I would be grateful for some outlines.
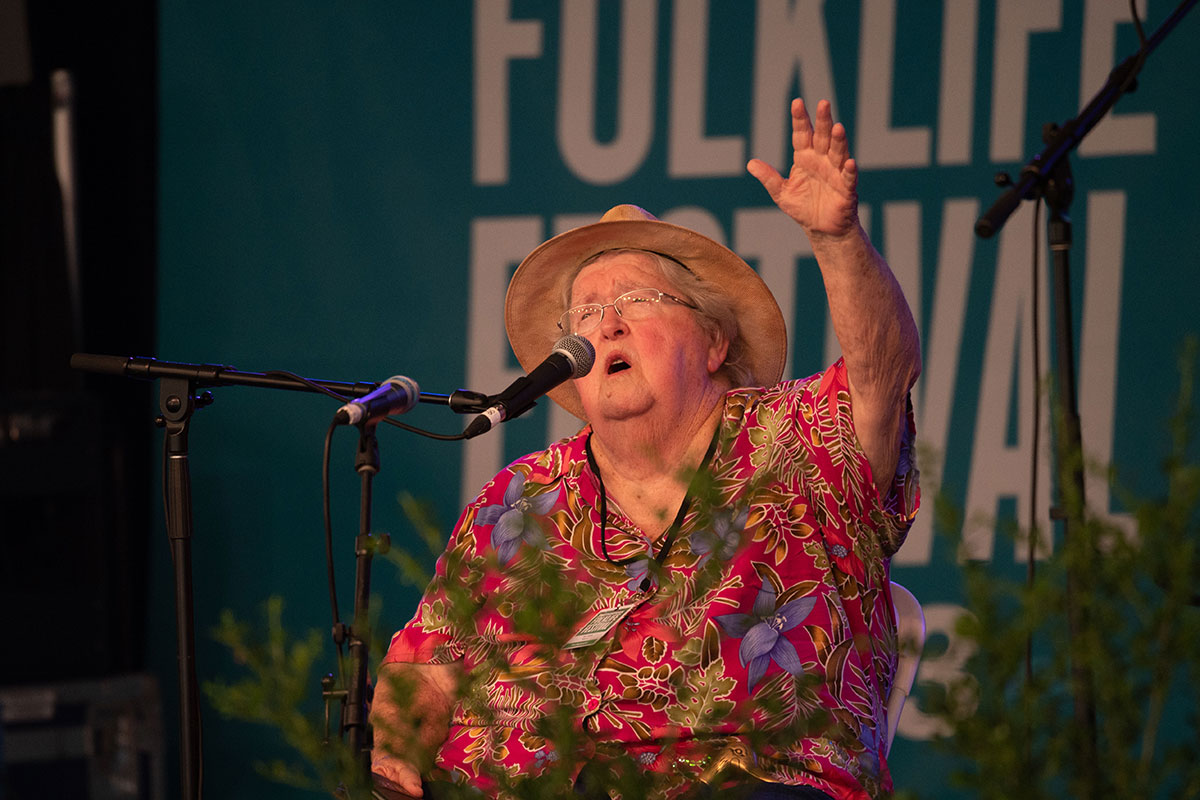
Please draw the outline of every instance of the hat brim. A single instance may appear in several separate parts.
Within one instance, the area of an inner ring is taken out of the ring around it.
[[[628,248],[658,252],[682,263],[695,275],[726,293],[737,317],[738,333],[745,345],[745,362],[762,385],[773,385],[782,377],[786,356],[786,328],[778,304],[768,287],[751,267],[732,250],[693,230],[651,218],[604,220],[564,232],[540,245],[521,262],[510,281],[505,302],[505,325],[512,349],[527,373],[544,360],[561,334],[556,324],[562,312],[564,285],[579,264],[603,251]],[[567,381],[549,394],[551,399],[582,420],[587,418],[573,381]]]

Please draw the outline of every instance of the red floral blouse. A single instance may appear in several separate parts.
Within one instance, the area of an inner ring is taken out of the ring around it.
[[[603,495],[603,482],[588,454],[590,428],[510,464],[466,508],[413,619],[393,637],[385,662],[462,663],[474,686],[458,703],[436,763],[461,781],[490,790],[500,772],[512,778],[537,774],[565,757],[580,767],[590,758],[617,750],[647,771],[647,783],[669,797],[696,780],[731,743],[754,752],[752,775],[816,787],[838,798],[880,797],[892,789],[885,758],[887,697],[897,662],[897,641],[889,585],[889,562],[908,530],[919,503],[910,409],[894,483],[881,499],[853,430],[845,366],[840,360],[822,374],[764,389],[740,388],[727,392],[723,417],[705,466],[691,481],[684,505],[669,532],[652,542]],[[565,755],[539,734],[538,721],[565,707],[588,748]]]

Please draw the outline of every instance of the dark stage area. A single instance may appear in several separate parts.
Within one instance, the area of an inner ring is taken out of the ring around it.
[[[73,351],[149,354],[154,346],[156,246],[156,2],[141,0],[117,4],[0,0],[0,387],[0,594],[8,623],[7,643],[0,651],[0,701],[4,720],[6,770],[0,796],[149,797],[135,769],[111,786],[102,779],[97,742],[108,737],[112,759],[160,721],[156,686],[137,676],[145,670],[146,563],[153,506],[151,385],[76,373],[67,364]],[[42,787],[35,796],[22,789],[31,780]],[[91,743],[83,751],[73,744],[81,736]]]

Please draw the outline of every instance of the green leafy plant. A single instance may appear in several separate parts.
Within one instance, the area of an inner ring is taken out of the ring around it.
[[[269,779],[297,788],[323,792],[328,795],[340,790],[352,792],[353,796],[368,796],[365,778],[347,744],[335,738],[327,741],[323,727],[309,710],[314,686],[318,685],[315,670],[327,646],[324,633],[312,629],[301,640],[290,636],[283,625],[283,600],[277,596],[266,600],[263,628],[237,620],[229,610],[222,613],[219,624],[213,632],[215,639],[228,648],[236,662],[245,668],[247,674],[235,682],[212,681],[205,683],[204,690],[215,709],[225,717],[264,725],[278,731],[285,744],[294,750],[300,760],[290,763],[280,760],[256,763],[256,770]]]
[[[1180,361],[1180,388],[1171,424],[1171,450],[1163,463],[1164,491],[1160,497],[1140,500],[1123,491],[1124,504],[1135,513],[1136,533],[1132,536],[1102,515],[1085,510],[1079,498],[1066,497],[1068,532],[1047,560],[1039,562],[1031,581],[999,576],[987,564],[967,563],[962,571],[968,614],[959,620],[958,633],[976,648],[964,678],[948,688],[922,687],[954,733],[939,743],[963,765],[951,778],[979,798],[1176,798],[1200,796],[1200,474],[1194,455],[1194,371],[1196,341],[1186,343]],[[951,519],[946,529],[961,527]]]
[[[255,765],[260,774],[288,785],[353,798],[371,796],[361,761],[354,757],[345,741],[329,736],[304,709],[313,692],[325,636],[315,629],[301,639],[290,638],[282,622],[283,601],[275,596],[265,606],[265,632],[224,613],[214,635],[247,671],[237,682],[210,681],[204,688],[215,708],[226,717],[266,725],[279,731],[285,743],[296,752],[297,762],[272,761]],[[621,752],[596,754],[594,741],[581,730],[570,698],[550,696],[552,712],[540,721],[533,735],[545,740],[548,752],[564,755],[537,776],[510,773],[497,762],[485,765],[496,785],[506,796],[526,800],[579,797],[574,790],[575,769],[580,759],[595,762],[595,789],[618,792],[628,800],[639,800],[655,793],[654,779]],[[518,597],[497,599],[514,604],[514,632],[527,638],[551,657],[573,634],[593,597],[570,578],[557,560],[539,548],[526,548],[515,560],[513,570]],[[432,578],[424,564],[444,550],[444,527],[439,525],[428,506],[405,494],[398,498],[406,519],[430,553],[422,558],[397,548],[379,554],[395,567],[398,581],[423,589]],[[504,650],[495,650],[463,681],[458,698],[470,705],[472,714],[486,727],[493,711],[472,699],[486,697],[488,675],[510,670]],[[464,588],[465,580],[448,581],[446,617],[470,629],[477,602]],[[697,509],[704,515],[718,504],[719,489],[711,477],[699,476],[693,486]],[[402,676],[389,677],[392,695],[400,705],[411,704],[414,686]],[[712,558],[697,580],[697,591],[706,592],[720,579],[720,562]],[[389,746],[411,758],[419,745],[411,733],[404,733]],[[439,786],[439,796],[478,798],[469,787]],[[754,747],[767,746],[769,735],[760,731],[748,732]],[[685,705],[692,694],[681,673],[677,690]],[[378,637],[372,642],[373,664],[379,661],[384,645]],[[830,724],[824,715],[804,722],[822,729]],[[468,567],[453,562],[446,569],[451,576]],[[580,670],[588,671],[587,652],[580,657]],[[605,646],[601,641],[592,657],[602,657]],[[768,710],[778,699],[764,698]],[[702,656],[699,648],[694,656],[699,666]],[[542,687],[547,696],[558,690]]]

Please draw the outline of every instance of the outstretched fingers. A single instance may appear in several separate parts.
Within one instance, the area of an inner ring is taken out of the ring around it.
[[[784,177],[773,167],[760,159],[754,158],[748,162],[747,169],[763,186],[773,200],[777,200],[784,184]]]
[[[838,122],[832,126],[827,156],[832,164],[839,169],[843,168],[849,156],[849,148],[846,129],[842,123]]]
[[[858,173],[857,164],[854,158],[847,158],[843,163],[841,167],[841,174],[846,186],[852,192],[856,190]]]
[[[844,125],[833,122],[831,102],[822,98],[817,104],[815,120],[810,119],[805,102],[800,98],[795,98],[791,106],[793,130],[792,143],[796,155],[805,150],[810,150],[819,155],[827,156],[836,168],[840,169],[849,156],[849,146]]]
[[[792,125],[792,144],[795,151],[811,148],[813,143],[813,129],[804,101],[800,98],[794,98],[791,105]]]
[[[831,105],[828,100],[823,99],[818,102],[815,122],[813,126],[812,139],[812,149],[819,154],[824,155],[828,153],[832,139],[832,130],[834,126]]]
[[[749,161],[746,168],[763,186],[777,206],[802,226],[807,233],[841,235],[852,230],[857,223],[857,162],[850,157],[847,131],[841,123],[833,123],[831,102],[820,100],[815,107],[815,118],[810,118],[808,109],[802,99],[796,97],[791,104],[793,159],[785,176],[767,163],[756,158]]]

